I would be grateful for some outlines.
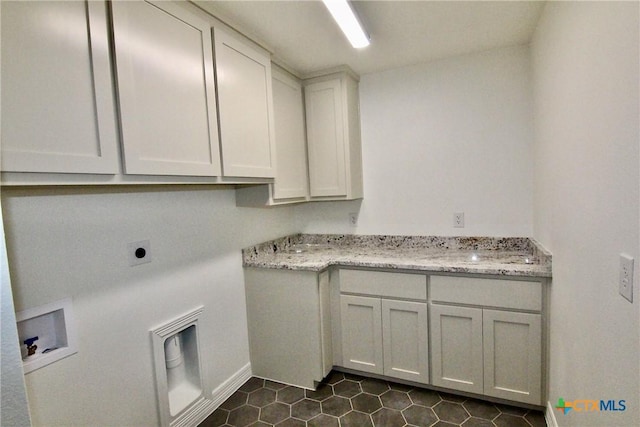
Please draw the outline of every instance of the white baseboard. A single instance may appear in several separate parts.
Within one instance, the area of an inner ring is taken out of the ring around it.
[[[210,415],[215,409],[211,400],[201,397],[197,402],[193,404],[184,412],[173,421],[170,423],[170,427],[196,427]]]
[[[213,391],[210,398],[201,397],[199,401],[195,403],[186,411],[170,424],[170,427],[196,427],[206,419],[210,415],[226,400],[246,382],[252,376],[250,363],[248,363]]]
[[[558,424],[555,415],[554,408],[553,404],[549,401],[547,403],[545,414],[545,420],[548,427],[558,427]]]
[[[236,391],[252,376],[251,364],[249,362],[223,383],[214,390],[213,389],[211,397],[214,409],[212,411],[216,409]]]

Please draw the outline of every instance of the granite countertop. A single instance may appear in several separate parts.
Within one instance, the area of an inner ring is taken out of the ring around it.
[[[425,236],[345,235],[297,234],[256,245],[243,250],[243,267],[250,267],[295,270],[320,271],[335,265],[342,266],[410,270],[434,272],[484,274],[512,276],[551,277],[551,254],[531,238],[455,237]]]

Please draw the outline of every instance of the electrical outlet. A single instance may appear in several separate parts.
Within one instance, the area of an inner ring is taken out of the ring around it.
[[[634,263],[634,259],[626,254],[621,254],[620,257],[619,285],[619,293],[630,302],[633,302],[633,285]]]
[[[464,228],[464,213],[462,212],[458,212],[453,214],[453,227],[458,228]]]
[[[128,251],[129,265],[134,266],[142,264],[151,262],[152,258],[150,248],[150,240],[143,240],[145,241],[133,242],[128,244]]]
[[[358,218],[358,213],[349,213],[349,224],[353,227],[357,226]]]

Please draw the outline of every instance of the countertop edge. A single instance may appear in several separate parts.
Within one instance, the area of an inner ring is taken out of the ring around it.
[[[363,262],[351,263],[343,261],[333,261],[311,266],[297,265],[281,263],[243,263],[243,268],[253,268],[298,271],[320,272],[332,267],[357,268],[371,268],[393,270],[413,271],[427,274],[432,273],[475,274],[490,275],[510,277],[530,277],[548,279],[552,277],[551,272],[543,271],[531,271],[517,270],[505,268],[475,268],[461,267],[431,266],[427,267],[423,266],[401,265],[389,263],[369,263]]]

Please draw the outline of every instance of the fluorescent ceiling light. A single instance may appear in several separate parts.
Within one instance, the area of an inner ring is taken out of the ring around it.
[[[362,48],[369,45],[369,37],[364,30],[347,0],[322,0],[339,26],[354,48]]]

